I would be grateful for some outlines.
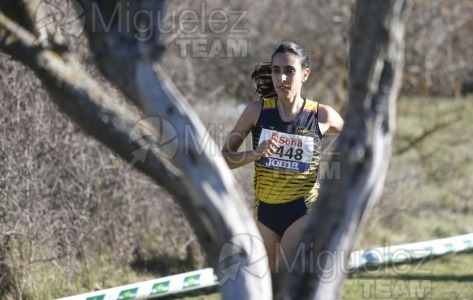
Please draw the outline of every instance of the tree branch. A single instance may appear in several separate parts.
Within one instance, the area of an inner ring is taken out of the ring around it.
[[[284,289],[278,293],[278,299],[338,299],[346,275],[348,271],[347,262],[350,252],[372,207],[380,194],[388,166],[394,128],[395,108],[394,104],[398,94],[402,71],[404,36],[403,16],[405,0],[378,1],[372,0],[357,1],[350,37],[350,88],[348,112],[344,129],[340,135],[339,142],[334,151],[341,154],[341,163],[340,178],[329,179],[322,181],[320,195],[313,211],[299,247],[301,255],[294,257],[294,270],[283,270]]]
[[[209,140],[203,125],[157,61],[163,50],[159,43],[159,24],[154,24],[154,34],[148,39],[142,39],[144,33],[137,27],[129,31],[120,29],[118,23],[113,21],[114,16],[142,11],[152,11],[157,14],[162,13],[166,1],[83,1],[89,42],[100,69],[110,81],[118,86],[147,115],[167,120],[168,126],[156,129],[164,140],[175,138],[179,141],[176,154],[173,159],[178,171],[156,155],[147,157],[145,162],[138,161],[135,166],[153,178],[176,198],[193,226],[201,244],[206,251],[209,264],[217,270],[220,279],[224,299],[271,299],[271,287],[264,247],[254,222],[241,199],[232,175],[221,157],[212,157],[210,150],[215,149],[213,141]],[[133,154],[148,145],[141,138],[130,144],[130,129],[136,121],[118,107],[85,72],[67,49],[56,50],[55,40],[49,37],[53,45],[47,48],[35,42],[38,37],[17,24],[0,12],[0,48],[19,59],[33,70],[41,80],[58,106],[88,133],[95,137],[128,161],[134,159]],[[20,16],[30,18],[24,10]],[[121,4],[122,10],[117,9]]]
[[[236,187],[233,177],[221,155],[215,156],[211,151],[216,148],[212,139],[208,138],[205,128],[186,100],[174,85],[159,62],[164,48],[160,43],[161,22],[154,22],[143,32],[139,26],[128,31],[123,31],[118,21],[122,12],[119,8],[126,3],[127,12],[148,11],[156,15],[164,15],[165,1],[146,0],[138,2],[134,1],[115,1],[116,6],[111,6],[107,3],[81,0],[86,12],[86,26],[90,45],[98,65],[105,76],[122,90],[144,113],[165,118],[172,125],[162,130],[166,141],[176,137],[179,142],[176,154],[173,158],[173,163],[183,172],[183,187],[188,193],[193,202],[187,217],[191,219],[200,242],[206,251],[209,265],[216,269],[222,285],[223,298],[228,299],[271,299],[271,287],[264,247],[259,232]],[[223,252],[230,241],[239,250],[237,255],[226,256]],[[262,259],[255,263],[254,258]]]
[[[163,159],[162,155],[153,151],[150,145],[153,141],[146,138],[151,133],[145,129],[150,125],[136,126],[139,122],[139,117],[131,114],[125,107],[119,107],[115,100],[104,91],[70,56],[66,60],[53,51],[46,49],[41,45],[36,44],[37,38],[28,31],[24,29],[0,12],[0,48],[7,53],[17,58],[33,70],[51,95],[53,100],[65,114],[75,121],[80,127],[119,155],[126,161],[131,161],[136,157],[132,154],[141,149],[149,148],[146,159],[136,161],[135,167],[154,179],[158,184],[166,186],[168,190],[184,207],[189,200],[182,188],[181,174],[170,163]],[[130,134],[132,128],[142,128],[144,131],[137,132],[134,139]]]

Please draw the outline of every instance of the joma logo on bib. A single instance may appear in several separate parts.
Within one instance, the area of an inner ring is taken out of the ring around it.
[[[285,160],[270,158],[266,159],[268,160],[265,165],[267,167],[275,167],[279,169],[284,169],[288,170],[299,171],[299,163],[297,162],[293,162]]]

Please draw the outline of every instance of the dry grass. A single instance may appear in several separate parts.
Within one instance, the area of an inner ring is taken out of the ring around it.
[[[473,189],[469,183],[469,175],[473,169],[472,155],[470,150],[473,145],[468,136],[473,127],[469,116],[473,111],[473,105],[470,100],[458,99],[428,99],[403,99],[398,102],[397,132],[394,147],[394,154],[391,160],[390,167],[383,194],[372,213],[366,229],[359,244],[360,248],[387,244],[393,244],[439,238],[473,232],[473,220],[471,213],[473,206],[472,197]]]
[[[0,299],[45,299],[123,284],[138,280],[191,270],[205,266],[205,257],[180,209],[164,190],[139,173],[130,169],[112,153],[87,136],[58,111],[31,72],[7,56],[0,54],[0,244]],[[471,101],[423,98],[400,100],[398,108],[399,115],[396,149],[382,198],[374,209],[358,247],[364,248],[393,243],[401,243],[472,232],[472,190],[469,180],[472,170],[470,133],[473,129],[469,118],[473,112]],[[347,1],[289,2],[283,6],[275,6],[273,1],[246,1],[226,10],[251,8],[240,27],[251,29],[248,33],[237,37],[250,40],[248,56],[243,58],[212,58],[178,57],[172,47],[165,55],[165,62],[178,86],[198,110],[217,143],[215,156],[241,110],[241,101],[255,98],[249,77],[255,64],[268,59],[276,42],[300,36],[305,40],[298,41],[309,50],[314,63],[314,69],[306,93],[342,108],[346,93],[346,36],[350,15]],[[468,17],[468,0],[457,1],[449,0],[451,7],[434,16],[439,1],[417,1],[409,26],[405,90],[410,92],[429,91],[433,83],[439,83],[434,92],[445,95],[452,94],[452,89],[469,78],[466,72],[472,68],[456,62],[468,62],[471,51],[470,21],[442,36],[443,31],[453,27],[443,25]],[[252,167],[249,165],[234,171],[249,209],[252,201]],[[98,77],[83,37],[70,43],[93,76]],[[185,8],[199,10],[201,2],[173,1],[170,9],[179,13]],[[426,70],[424,54],[431,49],[430,67],[444,67],[443,73]],[[297,8],[303,12],[296,21],[287,11]],[[208,10],[223,7],[219,1],[209,1]],[[445,37],[443,44],[425,37]],[[212,39],[217,36],[203,31],[202,37]]]
[[[95,141],[87,137],[57,111],[29,72],[10,60],[3,58],[1,81],[10,88],[1,90],[2,94],[0,131],[4,132],[0,147],[0,168],[4,171],[0,178],[1,193],[4,201],[0,202],[1,223],[0,228],[1,289],[7,298],[39,299],[63,296],[97,288],[105,288],[145,278],[162,276],[191,270],[205,266],[204,255],[182,213],[165,192],[140,174],[127,168],[125,164]],[[365,248],[388,244],[403,243],[472,232],[472,190],[468,180],[472,167],[470,150],[472,146],[467,134],[473,129],[469,117],[473,111],[471,102],[465,100],[443,99],[403,99],[398,104],[398,131],[390,170],[383,195],[371,216],[358,247]],[[199,106],[199,113],[207,120],[206,125],[217,144],[216,155],[242,108],[236,101]],[[252,166],[248,166],[234,171],[250,209],[252,199]],[[25,81],[17,81],[19,77],[31,79]],[[45,282],[54,282],[53,288]],[[210,111],[214,118],[208,119]]]

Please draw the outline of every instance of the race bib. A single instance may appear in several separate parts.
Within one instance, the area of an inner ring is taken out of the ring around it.
[[[261,157],[258,161],[259,164],[265,167],[273,169],[290,171],[295,172],[304,172],[309,169],[312,158],[314,146],[314,138],[309,136],[303,136],[279,132],[274,130],[262,129],[258,144],[260,144],[265,140],[271,139],[275,135],[277,139],[277,150],[270,157]]]

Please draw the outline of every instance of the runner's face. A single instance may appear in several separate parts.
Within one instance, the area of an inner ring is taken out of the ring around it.
[[[310,71],[307,69],[302,70],[300,59],[295,55],[289,52],[286,53],[277,53],[274,57],[272,63],[272,78],[274,87],[279,98],[292,98],[301,92],[302,82],[306,80]]]

